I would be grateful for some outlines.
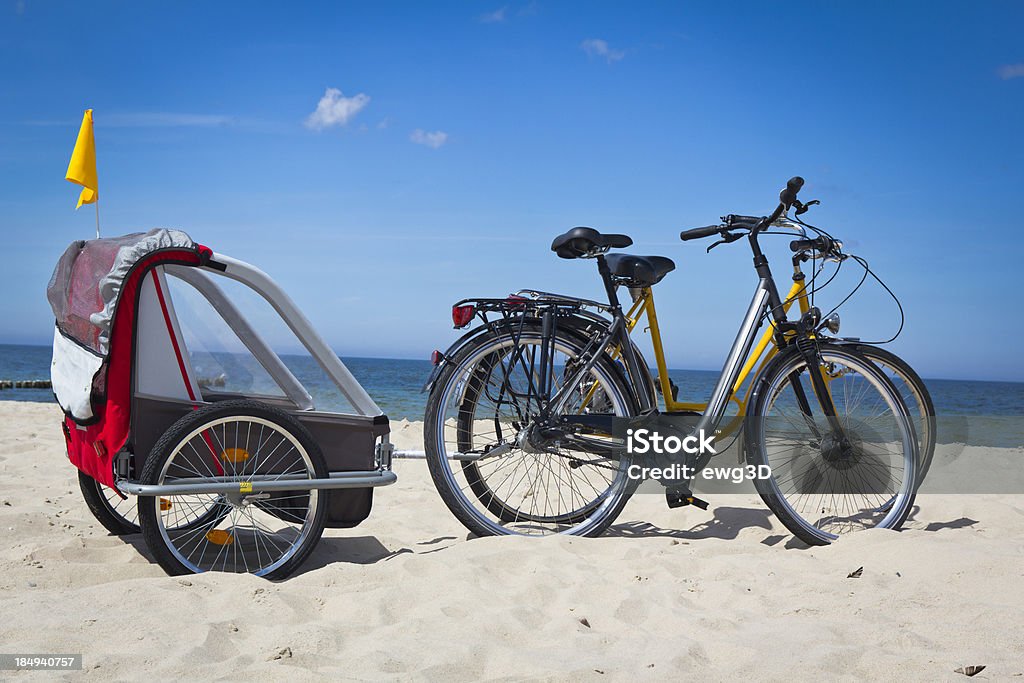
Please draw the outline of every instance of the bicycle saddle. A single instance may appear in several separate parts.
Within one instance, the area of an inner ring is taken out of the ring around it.
[[[603,234],[589,227],[576,227],[557,237],[552,243],[551,248],[560,258],[573,259],[593,255],[594,251],[614,248],[623,248],[632,245],[632,239],[626,235],[618,234]]]
[[[629,287],[649,287],[661,281],[667,274],[675,269],[675,264],[670,258],[659,256],[643,256],[620,253],[606,255],[606,260],[610,270],[615,277],[624,280],[624,284]]]

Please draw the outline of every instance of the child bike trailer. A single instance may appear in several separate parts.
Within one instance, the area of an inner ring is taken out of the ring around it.
[[[241,572],[272,578],[287,577],[312,552],[325,527],[353,527],[370,515],[373,488],[394,483],[388,419],[288,296],[261,270],[197,244],[181,230],[154,229],[149,232],[71,243],[58,262],[46,292],[56,318],[51,371],[54,393],[65,415],[63,427],[70,462],[78,468],[82,492],[96,519],[115,534],[141,531],[156,560],[169,574],[214,571]],[[225,279],[241,283],[243,292],[257,294],[304,347],[328,385],[342,395],[345,409],[334,409],[313,396],[245,315],[228,292]],[[204,303],[243,351],[243,355],[190,348],[184,329],[195,321],[177,316],[177,293]],[[223,369],[216,377],[205,377],[210,366]]]

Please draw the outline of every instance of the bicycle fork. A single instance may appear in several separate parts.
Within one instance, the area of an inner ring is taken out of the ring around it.
[[[825,379],[823,370],[824,362],[813,339],[802,334],[795,342],[808,370],[812,390],[822,413],[829,425],[830,435],[821,434],[815,419],[813,409],[799,377],[799,372],[792,373],[789,378],[798,405],[808,426],[817,438],[822,441],[829,436],[831,436],[833,443],[844,449],[849,443],[845,428],[837,413],[830,389]]]

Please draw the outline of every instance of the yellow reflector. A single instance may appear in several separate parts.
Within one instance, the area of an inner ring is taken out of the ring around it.
[[[161,511],[167,511],[171,509],[172,505],[171,501],[165,498],[159,498],[159,507]]]
[[[206,533],[205,536],[208,541],[215,544],[225,546],[233,543],[233,537],[230,532],[223,530],[215,529]]]
[[[249,452],[243,448],[226,448],[221,454],[222,459],[228,462],[234,463],[243,462],[249,458],[250,456]]]

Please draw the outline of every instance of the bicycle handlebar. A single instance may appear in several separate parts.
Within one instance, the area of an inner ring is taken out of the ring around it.
[[[799,176],[795,176],[787,182],[786,188],[781,191],[779,196],[780,204],[766,221],[761,224],[762,226],[758,231],[762,230],[788,211],[791,206],[797,201],[797,195],[802,188],[805,182],[803,178]]]
[[[762,218],[730,215],[722,219],[726,222],[720,225],[708,226],[685,230],[680,233],[680,240],[686,241],[708,237],[717,234],[725,234],[731,228],[748,228],[753,236],[767,228],[789,209],[797,200],[797,196],[804,184],[804,179],[799,176],[795,176],[788,181],[786,186],[779,194],[780,203],[770,217]]]
[[[708,237],[719,233],[725,228],[720,225],[712,225],[685,230],[680,233],[680,238],[682,241],[686,241]]]
[[[791,251],[795,253],[803,251],[814,250],[820,252],[826,253],[831,250],[833,245],[832,240],[824,237],[809,239],[803,239],[791,241],[790,246]]]
[[[763,217],[737,215],[731,214],[724,217],[726,225],[730,228],[737,228],[751,230],[757,227],[761,222]]]
[[[781,191],[779,196],[780,202],[785,205],[787,209],[796,201],[797,195],[802,188],[805,182],[803,178],[799,176],[795,176],[788,181],[785,189]]]
[[[846,257],[842,253],[842,243],[835,240],[825,235],[821,235],[812,239],[803,239],[791,241],[790,246],[792,252],[796,253],[810,251],[815,251],[826,257],[842,259]]]

